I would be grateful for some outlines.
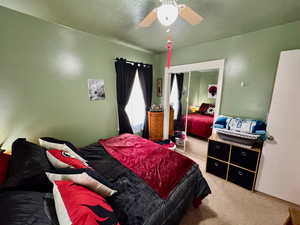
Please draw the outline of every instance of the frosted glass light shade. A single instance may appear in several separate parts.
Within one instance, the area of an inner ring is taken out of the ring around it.
[[[179,14],[178,9],[178,7],[173,4],[162,4],[157,10],[157,16],[160,23],[165,26],[169,26],[175,22]]]

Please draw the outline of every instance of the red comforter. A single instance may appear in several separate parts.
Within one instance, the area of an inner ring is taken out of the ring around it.
[[[175,186],[179,183],[182,178],[192,166],[194,162],[188,158],[180,154],[170,150],[160,145],[146,139],[130,134],[124,134],[119,136],[100,140],[99,141],[108,153],[122,164],[144,180],[148,185],[158,193],[160,197],[166,199]]]
[[[186,119],[187,117],[187,133],[188,133],[201,137],[207,138],[211,136],[212,131],[212,127],[214,119],[214,117],[213,116],[205,115],[198,113],[192,113],[185,116],[183,116],[182,119],[183,124],[185,125]]]

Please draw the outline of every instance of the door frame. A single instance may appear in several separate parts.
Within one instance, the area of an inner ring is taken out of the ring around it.
[[[217,60],[207,61],[197,63],[181,65],[172,66],[169,68],[165,67],[163,97],[164,113],[163,139],[168,139],[169,133],[169,118],[170,105],[169,103],[171,86],[170,88],[170,78],[172,73],[187,73],[195,71],[199,71],[203,72],[213,70],[219,70],[218,79],[218,89],[216,102],[215,113],[216,117],[219,115],[221,103],[222,95],[224,70],[225,64],[225,59],[221,59]]]

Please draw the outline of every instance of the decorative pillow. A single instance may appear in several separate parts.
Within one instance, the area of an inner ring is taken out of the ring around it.
[[[12,145],[12,155],[9,164],[8,172],[8,176],[6,181],[3,186],[3,188],[13,188],[19,190],[27,190],[43,192],[51,192],[52,186],[44,172],[53,168],[46,157],[46,149],[37,145],[33,143],[27,142],[25,138],[20,138],[15,141]]]
[[[248,133],[250,134],[255,132],[254,129],[256,125],[257,121],[253,120],[243,120],[239,118],[231,118],[227,120],[227,124],[226,128],[229,130],[231,130],[239,132]]]
[[[215,106],[214,104],[202,103],[200,107],[198,112],[201,114],[209,115],[213,115],[214,114],[214,110]],[[212,111],[213,109],[213,113]]]
[[[0,153],[0,185],[4,183],[6,179],[7,175],[8,168],[9,164],[9,161],[11,156],[7,154],[3,153]]]
[[[66,141],[60,140],[54,138],[48,137],[43,137],[39,139],[39,142],[41,146],[47,149],[54,149],[63,150],[69,152],[69,154],[83,162],[88,162],[77,153],[79,152],[78,149],[71,143]]]
[[[202,103],[200,107],[199,106],[199,111],[197,111],[201,114],[205,114],[206,113],[208,108],[209,108],[209,104],[207,103]]]
[[[54,195],[55,206],[59,222],[60,225],[81,225],[85,224],[92,225],[97,225],[101,224],[110,225],[120,225],[110,205],[106,201],[103,197],[94,192],[89,190],[82,186],[74,184],[73,182],[67,181],[54,181],[53,195]]]
[[[69,152],[61,150],[53,149],[49,149],[51,150],[47,150],[47,156],[52,165],[56,168],[88,168],[88,164],[74,157]]]
[[[208,115],[212,115],[213,116],[214,115],[215,107],[210,106],[207,110],[206,114]]]
[[[104,197],[109,197],[116,193],[117,191],[110,188],[110,187],[114,186],[112,184],[104,178],[99,175],[94,171],[90,169],[56,169],[58,170],[48,171],[47,170],[46,174],[49,179],[52,183],[55,181],[59,180],[70,181],[75,183],[86,187],[95,192],[103,196]]]

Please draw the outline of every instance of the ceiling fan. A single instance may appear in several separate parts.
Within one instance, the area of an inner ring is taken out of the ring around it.
[[[183,4],[177,4],[176,0],[160,0],[161,4],[158,8],[153,9],[144,19],[138,26],[144,28],[144,27],[148,27],[152,25],[157,18],[161,24],[165,26],[169,26],[175,22],[178,17],[179,16],[187,22],[191,24],[192,25],[196,25],[200,23],[203,19],[203,17],[196,13],[194,10],[187,6]]]

